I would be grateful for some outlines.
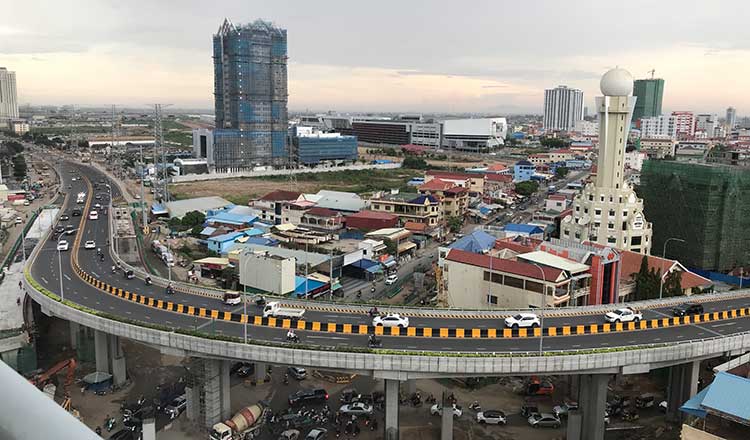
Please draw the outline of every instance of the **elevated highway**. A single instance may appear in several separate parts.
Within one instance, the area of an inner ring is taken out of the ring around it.
[[[385,329],[372,327],[364,306],[290,302],[307,310],[303,321],[263,318],[256,306],[224,306],[219,291],[178,284],[177,294],[167,295],[163,279],[148,287],[140,276],[129,280],[110,270],[117,257],[112,252],[101,262],[93,251],[80,244],[91,239],[104,249],[111,233],[107,219],[89,220],[86,215],[97,193],[106,194],[107,189],[94,190],[92,182],[106,181],[105,176],[92,168],[61,161],[59,171],[68,195],[61,211],[69,214],[76,200],[70,196],[82,191],[88,194],[83,216],[70,218],[80,222],[70,252],[56,252],[57,241],[46,239],[39,243],[27,265],[25,281],[30,296],[48,313],[108,335],[136,340],[174,354],[224,360],[235,359],[265,363],[353,371],[386,379],[387,390],[406,380],[429,377],[558,374],[602,375],[639,373],[666,366],[680,365],[723,354],[744,352],[750,349],[750,291],[700,296],[705,314],[684,318],[672,318],[671,305],[685,300],[681,298],[632,304],[643,311],[644,319],[638,323],[610,325],[603,322],[602,313],[616,306],[546,311],[543,328],[514,330],[504,329],[502,319],[511,312],[404,309],[411,322],[407,329]],[[366,349],[367,334],[383,334],[383,349]],[[302,343],[290,346],[284,342],[288,327],[298,330]],[[218,408],[205,418],[207,423],[226,412],[224,397],[219,397]],[[597,419],[584,417],[583,424],[595,432],[600,431]],[[391,418],[386,420],[386,434],[398,428],[391,409]],[[602,393],[602,380],[588,381],[598,394]],[[111,184],[113,198],[120,196],[116,185]]]

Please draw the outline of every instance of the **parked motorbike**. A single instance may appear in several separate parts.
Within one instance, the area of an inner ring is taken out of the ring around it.
[[[479,401],[473,401],[469,406],[470,409],[477,412],[481,412],[482,411],[481,406],[478,402]]]
[[[116,421],[115,417],[111,417],[106,420],[105,425],[108,432],[111,432],[115,426],[116,425]]]

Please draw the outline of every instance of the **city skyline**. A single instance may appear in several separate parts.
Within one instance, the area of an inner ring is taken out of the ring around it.
[[[543,1],[530,5],[487,3],[466,5],[440,1],[418,6],[399,6],[399,15],[388,14],[396,4],[384,1],[377,10],[368,10],[366,20],[360,10],[337,0],[301,6],[292,2],[258,3],[228,2],[220,8],[206,9],[199,2],[186,2],[178,8],[138,1],[119,6],[87,2],[61,6],[32,2],[11,5],[0,22],[0,64],[17,73],[18,103],[100,105],[111,103],[138,106],[151,102],[168,102],[180,107],[213,108],[213,78],[210,41],[205,40],[225,17],[241,23],[263,18],[289,30],[289,111],[313,110],[417,112],[542,113],[544,90],[562,84],[584,90],[587,107],[592,108],[600,74],[617,65],[627,68],[635,78],[647,78],[652,67],[666,82],[663,111],[688,110],[723,114],[728,105],[741,110],[750,106],[750,90],[740,82],[750,69],[748,36],[740,24],[741,14],[731,14],[732,7],[716,8],[699,5],[675,15],[673,3],[609,5],[598,2],[578,2],[575,7]],[[650,12],[639,21],[625,20],[609,33],[613,14],[626,17],[643,7]],[[534,34],[528,34],[530,20],[534,22]],[[384,22],[389,22],[387,34],[382,32]]]

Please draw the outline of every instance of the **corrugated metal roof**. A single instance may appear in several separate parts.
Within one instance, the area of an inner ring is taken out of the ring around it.
[[[581,272],[585,272],[589,270],[589,266],[555,255],[542,251],[535,251],[527,253],[521,254],[517,256],[520,259],[559,269],[564,270],[572,274],[575,274]]]
[[[450,249],[458,249],[469,252],[476,253],[483,253],[489,249],[493,248],[496,240],[495,237],[481,230],[476,230],[471,233],[461,238],[449,246]]]
[[[224,207],[232,204],[228,201],[218,196],[209,196],[175,201],[166,203],[166,207],[171,218],[182,218],[187,213],[193,211],[198,211],[204,213],[210,210]]]
[[[709,390],[701,402],[700,406],[711,413],[724,414],[738,419],[744,423],[750,422],[750,379],[745,378],[724,372],[720,372],[716,376],[713,382],[708,386]]]

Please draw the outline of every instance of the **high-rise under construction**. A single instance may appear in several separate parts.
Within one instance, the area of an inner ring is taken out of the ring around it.
[[[213,39],[214,83],[216,128],[214,132],[213,164],[217,171],[228,171],[245,169],[261,165],[283,165],[289,160],[287,141],[287,31],[262,20],[257,20],[251,24],[235,25],[226,18]]]
[[[726,271],[750,264],[750,170],[746,166],[714,163],[686,163],[669,160],[647,160],[643,164],[639,194],[644,199],[644,210],[653,227],[653,254],[665,253],[667,257],[676,259],[687,266],[707,270]],[[671,238],[680,239],[685,242],[674,241],[665,247],[666,241]]]

